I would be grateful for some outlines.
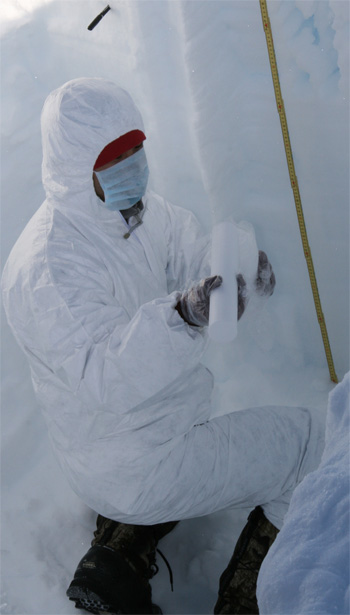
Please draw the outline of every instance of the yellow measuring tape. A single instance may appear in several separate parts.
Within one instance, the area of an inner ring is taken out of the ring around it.
[[[308,269],[311,286],[318,320],[321,331],[326,356],[331,380],[336,383],[338,382],[334,366],[328,335],[318,290],[311,252],[308,240],[301,200],[295,169],[286,116],[278,72],[271,27],[268,12],[266,0],[259,0],[264,30],[265,32],[272,77],[274,88],[277,107],[279,114],[286,155],[290,179],[293,192],[303,247]]]

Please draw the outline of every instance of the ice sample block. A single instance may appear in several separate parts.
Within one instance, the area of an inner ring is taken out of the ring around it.
[[[238,273],[242,274],[248,286],[248,291],[251,291],[252,284],[255,282],[257,273],[258,266],[259,254],[255,236],[255,232],[253,227],[250,223],[243,221],[238,224],[239,261],[239,269]]]
[[[236,275],[241,273],[246,281],[248,290],[255,279],[258,265],[258,251],[255,239],[254,229],[249,223],[243,222],[238,225],[230,221],[215,224],[212,235],[212,254],[211,275],[222,275],[223,282],[220,287],[212,291],[210,298],[209,331],[210,338],[217,342],[229,342],[235,339],[237,332],[237,286]]]

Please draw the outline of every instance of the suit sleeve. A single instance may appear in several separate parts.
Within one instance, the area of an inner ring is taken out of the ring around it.
[[[199,280],[210,275],[210,256],[211,240],[210,235],[205,235],[198,221],[192,212],[173,205],[167,204],[167,209],[169,222],[168,233],[168,243],[169,249],[167,271],[167,278],[169,291],[175,290],[183,290],[189,287],[191,283]]]
[[[39,283],[34,292],[35,312],[45,361],[63,384],[90,403],[93,396],[99,403],[108,403],[116,399],[125,410],[134,407],[156,394],[198,363],[205,347],[205,333],[187,326],[174,308],[178,295],[176,291],[164,297],[157,298],[141,306],[131,320],[118,299],[118,291],[114,291],[107,272],[89,245],[75,243],[74,250],[66,252],[63,267],[61,258],[51,260],[50,279],[45,284]]]

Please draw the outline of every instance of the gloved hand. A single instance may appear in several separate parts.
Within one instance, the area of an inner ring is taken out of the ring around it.
[[[246,283],[243,276],[239,273],[236,277],[238,290],[238,297],[237,316],[237,320],[241,320],[240,319],[244,312],[248,301],[247,289],[246,288]]]
[[[222,284],[222,276],[212,276],[202,280],[187,291],[184,292],[176,306],[177,310],[183,319],[189,324],[193,326],[207,326],[209,321],[209,310],[210,294],[212,290],[218,287]],[[240,319],[245,309],[247,300],[246,287],[246,283],[242,275],[237,275],[238,295],[238,320]]]
[[[264,296],[272,296],[276,282],[272,267],[265,252],[259,250],[259,258],[257,276],[255,282],[257,293]]]
[[[210,294],[212,290],[218,287],[222,284],[222,276],[212,276],[202,280],[183,293],[178,302],[175,308],[183,319],[190,325],[195,326],[204,326],[208,325],[209,319],[209,306]]]

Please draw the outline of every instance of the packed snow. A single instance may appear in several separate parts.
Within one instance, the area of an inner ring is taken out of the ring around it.
[[[260,612],[265,614],[274,613],[302,614],[306,613],[349,614],[350,604],[349,580],[350,576],[349,563],[349,484],[350,478],[349,439],[350,372],[330,395],[326,426],[326,444],[322,459],[318,469],[307,476],[295,490],[281,533],[270,550],[260,571],[258,593]]]
[[[227,411],[268,404],[311,405],[325,418],[329,393],[333,391],[313,302],[289,180],[258,0],[110,0],[111,10],[91,33],[86,27],[106,5],[105,0],[1,0],[2,99],[2,254],[3,264],[16,239],[44,198],[41,177],[40,111],[49,92],[71,78],[97,75],[117,82],[130,92],[144,116],[147,136],[146,151],[151,171],[151,187],[169,200],[192,210],[208,231],[214,222],[231,218],[253,223],[259,247],[267,252],[276,273],[277,287],[270,301],[252,301],[239,324],[237,337],[231,344],[211,344],[205,358],[216,379],[214,401]],[[341,0],[275,0],[268,3],[285,106],[308,234],[337,375],[340,381],[349,369],[349,221],[348,217],[349,117],[349,4]],[[1,612],[15,614],[67,614],[77,612],[64,595],[80,557],[89,549],[96,514],[81,503],[69,488],[52,455],[44,423],[36,403],[25,358],[18,349],[3,316],[2,323],[2,525]],[[329,517],[326,504],[336,500],[339,512],[347,502],[346,480],[326,484],[314,482],[307,497],[302,483],[292,502],[289,521],[279,536],[261,575],[261,610],[266,613],[302,613],[344,613],[346,570],[342,564],[348,544],[343,542],[344,517]],[[160,545],[173,567],[175,587],[172,594],[164,565],[152,583],[155,602],[167,613],[212,613],[220,577],[250,510],[228,510],[183,522]],[[321,607],[315,598],[320,594],[320,576],[311,573],[318,568],[318,546],[305,561],[307,582],[301,586],[297,577],[292,588],[283,582],[280,556],[289,550],[290,542],[317,541],[319,535],[327,536],[330,558],[323,553],[321,565],[336,568],[339,591],[325,592]],[[342,471],[344,442],[334,435],[348,424],[338,411],[327,415],[328,442],[322,467],[332,458],[332,471]],[[300,496],[319,502],[319,513],[308,526],[298,524]],[[331,545],[328,524],[339,520],[339,552]],[[288,595],[294,595],[297,610],[288,610]],[[263,588],[274,577],[273,594]],[[332,398],[337,409],[340,392]]]

